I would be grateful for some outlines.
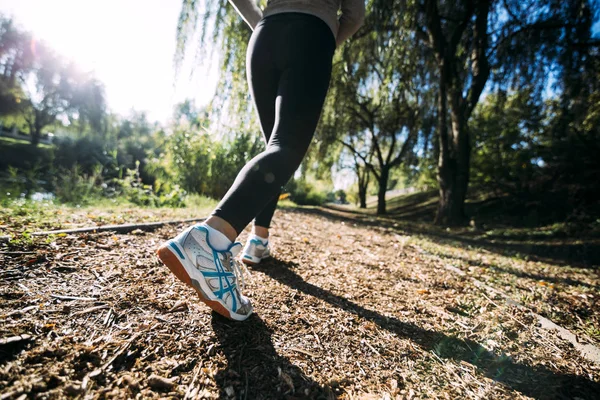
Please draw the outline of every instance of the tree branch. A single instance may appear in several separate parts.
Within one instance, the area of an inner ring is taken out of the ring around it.
[[[354,148],[351,144],[347,143],[340,139],[337,139],[338,143],[339,142],[346,147],[354,154],[358,156],[373,173],[377,179],[379,179],[379,175],[374,166],[358,151]]]
[[[439,56],[443,56],[445,53],[446,43],[441,26],[441,22],[437,5],[437,0],[426,0],[424,6],[426,19],[427,31],[431,45],[434,50]]]
[[[466,119],[470,116],[478,101],[488,79],[490,70],[488,60],[486,55],[488,43],[487,29],[488,23],[488,16],[492,2],[480,0],[477,7],[475,25],[473,31],[474,46],[472,54],[472,73],[473,75],[472,82],[468,91],[466,100],[463,104],[463,114]]]
[[[467,3],[465,12],[461,21],[455,28],[451,36],[447,49],[448,53],[454,55],[459,42],[473,15],[474,7],[473,1],[468,1]]]

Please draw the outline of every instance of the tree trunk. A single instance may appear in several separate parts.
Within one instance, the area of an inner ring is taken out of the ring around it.
[[[362,172],[362,176],[360,169],[357,170],[358,182],[358,188],[359,204],[360,204],[359,208],[363,209],[367,209],[366,200],[367,195],[369,180],[369,172],[365,167]]]
[[[359,201],[360,203],[359,208],[364,209],[368,208],[367,207],[366,202],[366,190],[360,190],[359,188]]]
[[[42,135],[32,132],[31,135],[31,145],[36,148],[40,141],[40,136]]]
[[[37,126],[30,126],[30,143],[33,147],[37,147],[40,141],[41,137],[41,130],[40,128],[39,130]]]
[[[464,211],[464,202],[466,197],[469,179],[470,153],[470,145],[468,127],[457,97],[461,93],[452,93],[450,112],[452,124],[452,135],[448,138],[448,131],[445,118],[440,118],[440,124],[444,124],[443,129],[440,125],[440,133],[446,137],[440,137],[442,144],[440,151],[438,177],[440,196],[435,222],[437,225],[456,226],[463,225],[466,221],[466,215]],[[445,104],[439,104],[439,112],[447,113],[447,98]],[[444,87],[440,92],[442,96],[446,91]]]
[[[35,121],[31,122],[31,121],[27,124],[29,125],[30,143],[34,148],[39,144],[41,137],[41,131],[43,127],[38,124],[39,117],[36,115]]]
[[[387,186],[389,177],[389,169],[385,168],[382,168],[381,173],[378,180],[378,196],[377,211],[377,215],[382,215],[386,214],[386,202],[385,195],[387,190]]]

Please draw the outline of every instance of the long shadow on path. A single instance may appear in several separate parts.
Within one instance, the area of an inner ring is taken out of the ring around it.
[[[577,375],[559,373],[540,365],[531,366],[517,363],[506,357],[500,357],[471,340],[449,336],[441,332],[432,331],[397,319],[384,316],[303,280],[293,269],[297,267],[295,264],[278,260],[257,265],[253,268],[286,285],[314,297],[373,322],[382,328],[399,336],[408,338],[428,351],[434,351],[442,358],[464,361],[475,366],[485,375],[525,395],[541,399],[572,398],[596,399],[600,390],[600,384]],[[448,350],[440,354],[439,348]]]
[[[570,265],[582,268],[598,269],[600,265],[600,241],[596,238],[591,238],[580,243],[564,243],[512,242],[508,242],[501,240],[488,240],[480,238],[472,238],[462,234],[447,233],[436,229],[428,229],[427,225],[410,223],[410,221],[400,219],[396,220],[385,220],[376,218],[375,216],[337,208],[325,206],[319,209],[309,209],[287,210],[291,212],[316,215],[333,220],[356,223],[358,225],[369,227],[382,227],[391,229],[399,233],[423,235],[438,240],[450,241],[464,247],[470,246],[482,248],[501,255],[510,256],[517,254],[528,256],[531,260],[544,262],[560,266]]]
[[[247,320],[241,323],[230,321],[213,312],[212,317],[212,328],[219,341],[219,348],[227,358],[227,368],[217,373],[215,380],[221,390],[220,398],[229,398],[233,396],[239,399],[277,399],[281,398],[302,399],[334,399],[334,393],[327,387],[322,387],[317,383],[304,374],[302,370],[277,353],[274,347],[272,337],[272,331],[258,315],[253,315]]]

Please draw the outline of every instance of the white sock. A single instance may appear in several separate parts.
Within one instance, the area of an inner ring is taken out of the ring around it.
[[[249,240],[256,239],[260,240],[263,244],[267,244],[268,242],[268,238],[264,238],[257,235],[253,233],[252,233],[249,238]]]
[[[208,231],[208,240],[215,250],[221,251],[229,248],[232,243],[224,234],[206,224],[202,223],[201,226],[205,227]]]

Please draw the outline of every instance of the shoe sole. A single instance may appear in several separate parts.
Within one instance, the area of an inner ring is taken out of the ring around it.
[[[168,244],[165,244],[157,249],[156,254],[160,261],[181,281],[196,291],[201,301],[213,310],[226,318],[237,321],[244,321],[251,313],[247,316],[243,317],[239,317],[232,315],[232,313],[219,302],[208,298],[197,288],[192,284],[192,280],[181,262],[177,256],[168,246]]]

